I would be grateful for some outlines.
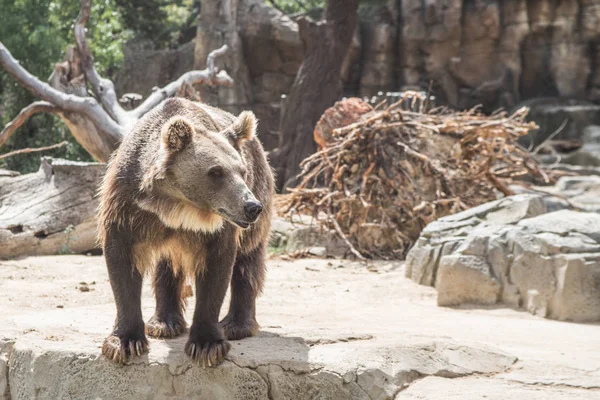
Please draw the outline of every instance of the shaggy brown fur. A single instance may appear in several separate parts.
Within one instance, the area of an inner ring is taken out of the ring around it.
[[[258,329],[255,314],[255,299],[262,289],[265,271],[265,254],[272,216],[273,177],[262,147],[256,136],[256,120],[252,112],[242,112],[239,117],[209,106],[181,99],[168,99],[142,118],[123,142],[111,160],[100,191],[99,230],[117,308],[117,317],[113,332],[104,342],[101,352],[111,360],[123,362],[146,351],[148,344],[145,334],[164,338],[177,336],[185,330],[184,309],[184,286],[186,278],[195,279],[196,305],[188,342],[185,348],[187,354],[204,365],[216,365],[226,356],[230,346],[226,339],[238,339],[255,334]],[[157,311],[146,325],[142,319],[140,298],[143,275],[153,272]],[[232,293],[229,313],[219,325],[218,316],[227,287],[231,282]]]

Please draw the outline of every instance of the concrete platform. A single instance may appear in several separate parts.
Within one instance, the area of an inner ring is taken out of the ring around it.
[[[270,260],[266,292],[259,301],[258,316],[263,330],[258,337],[235,341],[227,361],[217,368],[205,370],[189,362],[183,352],[185,336],[172,340],[150,340],[150,352],[129,365],[117,366],[100,357],[100,345],[112,326],[115,311],[103,259],[99,257],[59,256],[0,262],[0,399],[411,399],[600,399],[600,326],[596,324],[578,324],[546,320],[526,313],[503,308],[437,308],[434,288],[420,286],[405,278],[402,264],[378,262],[370,266],[345,261],[308,259],[294,261]],[[144,315],[149,319],[155,304],[147,284],[144,290]]]

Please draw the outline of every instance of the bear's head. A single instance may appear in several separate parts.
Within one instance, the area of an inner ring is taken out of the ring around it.
[[[144,177],[140,189],[158,201],[165,200],[159,210],[154,210],[167,226],[208,232],[217,230],[222,224],[222,218],[244,229],[257,220],[264,207],[256,198],[248,186],[253,178],[249,166],[241,152],[242,143],[253,138],[257,128],[257,122],[253,113],[246,111],[241,113],[234,123],[221,132],[209,132],[200,124],[194,124],[191,120],[181,116],[175,116],[165,123],[160,134],[160,147]]]

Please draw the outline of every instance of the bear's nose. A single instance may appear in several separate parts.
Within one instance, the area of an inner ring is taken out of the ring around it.
[[[258,217],[262,211],[263,207],[261,203],[256,201],[249,201],[245,203],[244,209],[246,217],[249,221],[254,222]]]

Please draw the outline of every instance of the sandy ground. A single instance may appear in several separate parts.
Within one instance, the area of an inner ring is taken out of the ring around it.
[[[376,262],[369,266],[359,263],[337,260],[308,259],[292,261],[269,260],[268,283],[258,305],[258,318],[264,335],[298,338],[308,345],[305,356],[309,364],[321,362],[333,370],[345,368],[344,364],[367,365],[370,358],[393,359],[394,368],[404,363],[401,349],[421,343],[457,343],[463,346],[487,349],[516,358],[498,371],[485,374],[485,368],[457,377],[450,374],[437,373],[432,376],[422,372],[409,386],[393,391],[396,398],[442,399],[495,398],[600,399],[600,325],[570,323],[543,319],[529,314],[501,307],[479,308],[441,308],[436,305],[436,294],[433,288],[420,286],[405,278],[402,263]],[[87,256],[55,256],[0,262],[0,339],[35,342],[37,346],[58,347],[98,353],[103,337],[109,334],[115,311],[103,258]],[[150,286],[145,284],[143,305],[145,318],[152,316],[154,303]],[[236,348],[259,338],[236,342],[232,355]],[[161,345],[151,343],[151,351],[160,352]],[[253,356],[250,347],[245,357]],[[489,356],[482,354],[482,363]],[[494,365],[502,364],[497,357]],[[257,357],[276,357],[263,354]]]

